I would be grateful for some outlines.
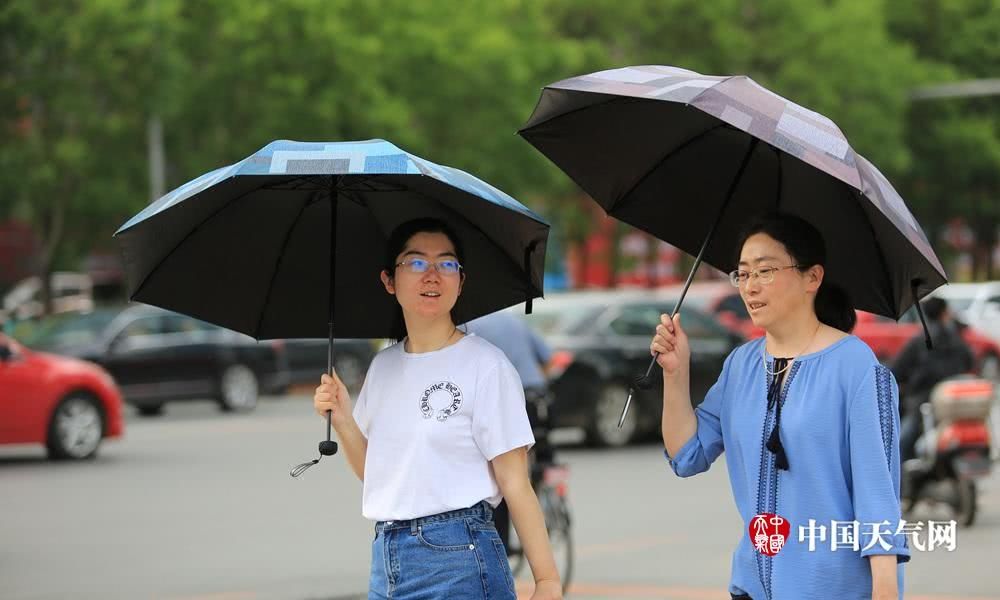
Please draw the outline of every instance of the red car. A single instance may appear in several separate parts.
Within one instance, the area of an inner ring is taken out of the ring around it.
[[[44,444],[52,459],[85,459],[95,455],[103,438],[120,438],[124,431],[122,398],[112,378],[98,366],[84,361],[31,351],[0,333],[0,444]]]

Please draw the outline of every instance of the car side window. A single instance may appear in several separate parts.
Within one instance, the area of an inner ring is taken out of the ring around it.
[[[609,323],[609,329],[616,334],[623,336],[645,336],[652,337],[662,312],[661,307],[649,305],[630,305],[622,308],[620,314]]]
[[[167,315],[163,317],[163,333],[168,334],[179,334],[184,337],[198,340],[207,338],[211,332],[218,330],[214,326],[190,317],[182,315]]]
[[[652,337],[659,322],[661,314],[669,314],[673,309],[673,303],[669,305],[636,305],[624,307],[616,318],[609,323],[609,328],[616,334],[624,336],[641,336]],[[695,338],[708,338],[725,336],[725,330],[719,326],[709,317],[700,312],[682,308],[683,326],[688,336]]]
[[[708,338],[725,337],[727,334],[721,325],[717,325],[714,320],[702,313],[686,310],[682,307],[681,311],[682,317],[682,326],[689,338]]]
[[[134,320],[126,325],[121,334],[122,337],[132,337],[152,335],[161,333],[159,321],[159,317],[143,317]]]
[[[124,327],[115,338],[112,346],[117,353],[138,347],[144,347],[153,343],[154,337],[162,333],[160,316],[148,316],[146,317],[139,317],[128,323]]]

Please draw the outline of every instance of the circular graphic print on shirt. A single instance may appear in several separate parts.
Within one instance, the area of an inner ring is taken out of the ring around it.
[[[452,382],[438,382],[426,388],[420,398],[420,410],[423,418],[430,419],[433,415],[439,423],[444,421],[459,410],[462,404],[463,396],[461,389]]]

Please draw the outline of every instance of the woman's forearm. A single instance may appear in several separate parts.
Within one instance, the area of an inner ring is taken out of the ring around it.
[[[364,481],[365,462],[367,450],[367,440],[362,433],[356,423],[352,421],[335,428],[348,463],[352,470],[361,481]]]
[[[536,582],[548,580],[548,581],[559,582],[559,576],[549,541],[543,515],[536,496],[526,475],[522,481],[510,482],[503,491],[508,506],[512,521]]]
[[[872,596],[873,600],[898,600],[897,556],[891,555],[873,555],[869,557],[869,561],[872,575]]]
[[[674,377],[664,376],[662,420],[661,424],[664,443],[665,448],[671,457],[675,457],[684,445],[697,432],[697,420],[691,405],[689,378],[688,374],[680,374]]]

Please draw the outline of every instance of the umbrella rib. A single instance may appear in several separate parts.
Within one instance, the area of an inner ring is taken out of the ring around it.
[[[284,258],[286,250],[291,238],[292,234],[309,202],[303,202],[299,210],[285,234],[269,283],[254,332],[254,338],[259,339],[263,318],[270,300],[276,278]]]
[[[630,187],[628,191],[621,195],[607,211],[610,215],[610,211],[621,207],[616,205],[618,201],[625,199],[629,196],[647,179],[669,159],[692,144],[704,138],[714,131],[724,128],[732,127],[725,123],[721,123],[699,133],[673,149],[664,156],[638,180]]]
[[[152,269],[151,268],[147,274],[131,296],[130,299],[136,299],[139,295],[147,283],[159,269],[168,258],[192,236],[206,224],[227,208],[246,198],[250,194],[258,191],[262,188],[255,187],[225,203],[188,231],[169,252],[163,255]],[[184,200],[187,201],[192,199],[190,198]]]
[[[775,207],[775,212],[780,212],[782,196],[783,178],[782,151],[774,146],[767,144],[776,152],[777,166],[777,185]]]
[[[880,263],[887,281],[892,281],[888,265],[883,252],[881,244],[878,243],[878,237],[875,231],[870,218],[865,217],[879,253]],[[855,170],[858,175],[858,181],[860,188],[847,184],[851,189],[855,190],[859,196],[870,204],[875,204],[867,198],[863,190],[865,179],[864,174],[860,167],[860,161],[856,159],[853,161]],[[889,288],[892,313],[895,317],[897,321],[902,315],[898,313],[898,304],[895,295],[895,286],[890,284]],[[919,302],[919,298],[915,297],[912,299],[915,303]],[[889,217],[883,213],[882,213],[887,219]],[[858,157],[857,153],[851,150]],[[882,212],[873,206],[880,213]]]
[[[877,251],[879,260],[883,273],[885,281],[892,282],[891,274],[881,245],[877,233],[873,227],[872,220],[865,214],[864,219],[867,224]],[[870,203],[863,193],[857,190],[852,186],[845,184],[854,191],[855,199],[855,204],[861,211],[864,215],[865,211],[862,204],[859,200]],[[896,298],[894,294],[894,287],[890,282],[889,290],[891,309],[894,316],[897,321],[901,315],[898,314]]]
[[[635,97],[626,97],[612,94],[610,95],[597,92],[583,92],[598,95],[605,95],[609,96],[607,100],[593,104],[589,104],[548,118],[530,126],[531,130],[543,124],[550,123],[558,119],[586,110],[599,106],[617,102],[627,103],[632,102],[641,102],[647,99]],[[518,130],[516,133],[522,136],[528,131],[529,127],[525,127]],[[548,89],[559,89],[557,88],[545,88]],[[573,90],[562,90],[565,91],[575,91]]]

